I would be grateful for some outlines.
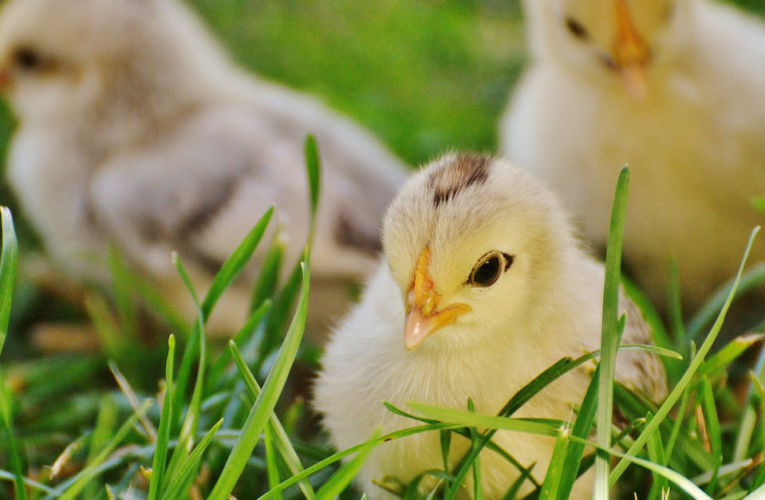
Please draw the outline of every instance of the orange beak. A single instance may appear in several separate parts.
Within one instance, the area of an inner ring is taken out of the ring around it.
[[[429,274],[430,251],[427,246],[420,254],[415,272],[414,282],[407,295],[406,308],[406,318],[404,330],[404,346],[409,351],[414,350],[431,335],[440,329],[455,322],[458,316],[471,311],[470,305],[462,304],[453,304],[441,310],[437,308],[442,297],[435,291],[433,282]]]
[[[626,0],[616,0],[617,34],[613,44],[613,53],[614,61],[621,75],[624,84],[628,91],[633,97],[641,99],[645,97],[646,91],[646,80],[647,66],[650,56],[649,47],[638,33],[634,25]]]

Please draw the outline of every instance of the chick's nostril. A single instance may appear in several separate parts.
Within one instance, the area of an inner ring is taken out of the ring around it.
[[[619,68],[615,61],[610,55],[604,54],[600,54],[598,57],[601,62],[610,70],[615,71]]]

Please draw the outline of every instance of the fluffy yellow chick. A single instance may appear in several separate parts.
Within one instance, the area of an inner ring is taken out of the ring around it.
[[[646,289],[659,307],[666,306],[668,263],[675,257],[679,264],[682,296],[688,309],[696,309],[716,287],[733,277],[752,228],[764,218],[751,207],[751,199],[765,192],[765,25],[735,9],[707,0],[530,0],[525,3],[533,61],[501,123],[503,152],[550,183],[580,225],[587,239],[596,246],[605,244],[612,189],[622,164],[631,164],[631,195],[623,252],[636,280]],[[752,249],[755,260],[765,258],[765,246],[761,242]]]
[[[407,173],[403,165],[365,131],[304,95],[256,79],[232,65],[190,10],[177,0],[11,0],[0,11],[0,86],[21,122],[12,142],[8,164],[8,178],[58,266],[79,279],[101,279],[106,244],[113,240],[123,248],[131,264],[154,278],[181,307],[192,308],[170,262],[171,249],[179,251],[201,289],[270,204],[277,204],[276,219],[287,242],[286,268],[296,261],[307,234],[308,212],[302,148],[307,132],[317,135],[325,168],[312,271],[315,277],[313,314],[334,317],[346,302],[348,280],[358,278],[371,266],[379,247],[379,225],[383,211]],[[242,325],[249,297],[247,282],[226,297],[213,318],[219,329],[230,331]]]
[[[390,412],[380,403],[385,400],[403,408],[411,401],[463,410],[471,397],[478,413],[496,414],[518,390],[559,359],[599,348],[600,341],[604,268],[581,248],[558,201],[544,185],[506,160],[474,155],[450,154],[427,166],[409,180],[389,208],[384,223],[384,259],[369,282],[360,302],[330,338],[315,391],[315,406],[322,414],[333,443],[341,450],[364,441],[379,427],[385,433],[416,425],[411,421]],[[390,475],[406,482],[425,470],[442,467],[439,433],[426,433],[382,444],[372,451],[356,481],[371,499],[389,498],[374,482]],[[583,397],[591,378],[584,369],[569,373],[528,402],[515,416],[566,420]],[[652,355],[635,351],[618,354],[616,378],[643,391],[656,400],[666,393],[663,365]],[[499,431],[493,440],[526,466],[536,462],[533,475],[543,481],[555,440],[547,437]],[[497,454],[484,451],[481,456],[483,487],[486,498],[500,498],[518,476],[518,471]],[[622,296],[621,309],[627,313],[624,343],[650,343],[650,331],[634,304]],[[591,476],[578,481],[573,498],[590,498]],[[454,465],[469,445],[460,438],[452,443],[451,461]]]

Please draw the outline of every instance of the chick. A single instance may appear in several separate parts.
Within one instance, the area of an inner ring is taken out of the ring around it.
[[[377,426],[387,433],[415,424],[386,410],[381,400],[402,407],[411,401],[462,409],[472,397],[477,413],[496,414],[518,390],[559,359],[599,348],[600,340],[604,268],[582,250],[558,201],[542,183],[505,160],[473,155],[450,154],[427,166],[411,178],[388,209],[383,234],[385,258],[370,281],[360,302],[330,338],[315,391],[315,406],[322,414],[333,443],[340,449],[365,441]],[[390,475],[406,482],[427,469],[442,467],[439,433],[426,433],[382,444],[371,452],[357,481],[371,498],[388,498],[372,481]],[[580,403],[591,377],[584,370],[568,373],[526,404],[515,416],[570,419],[573,405]],[[618,355],[617,378],[658,400],[667,392],[663,367],[659,359],[643,352],[625,352]],[[494,440],[527,467],[536,461],[533,476],[543,481],[555,439],[518,433],[498,432]],[[517,470],[492,451],[481,454],[484,493],[487,498],[500,498],[518,476]],[[650,330],[633,304],[624,296],[620,306],[627,314],[624,343],[650,343]],[[469,444],[461,439],[452,443],[451,459],[454,465]],[[578,482],[574,498],[588,498],[591,492],[590,479]]]
[[[153,277],[180,306],[192,308],[170,262],[170,250],[178,250],[201,288],[269,206],[277,204],[276,219],[287,242],[286,269],[298,259],[308,231],[308,199],[304,172],[303,145],[307,132],[316,134],[325,166],[312,269],[315,284],[313,298],[322,301],[312,314],[333,317],[346,301],[346,283],[369,270],[379,249],[379,226],[383,211],[407,173],[406,168],[366,132],[312,99],[245,74],[229,61],[190,10],[177,0],[12,0],[4,5],[0,14],[0,84],[20,122],[10,149],[7,177],[59,267],[80,278],[101,279],[104,250],[110,241],[120,244],[133,266]],[[222,330],[240,327],[248,304],[248,287],[243,287],[229,295],[213,318]]]
[[[636,280],[646,289],[659,307],[665,307],[668,263],[674,258],[679,262],[681,292],[687,310],[697,309],[716,287],[733,277],[752,228],[763,220],[751,205],[751,198],[765,193],[765,69],[765,25],[729,7],[705,0],[528,0],[525,5],[533,64],[515,93],[500,126],[504,153],[548,182],[577,219],[587,239],[597,247],[605,244],[612,188],[621,166],[629,162],[632,173],[624,252]],[[765,258],[765,246],[758,244],[753,250],[753,258]]]

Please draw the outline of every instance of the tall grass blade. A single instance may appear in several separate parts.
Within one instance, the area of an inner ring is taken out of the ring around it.
[[[571,429],[567,421],[562,428],[556,442],[547,472],[541,490],[539,497],[540,500],[556,500],[560,498],[568,498],[569,494],[564,494],[560,489],[564,468]]]
[[[166,363],[165,380],[166,386],[163,405],[160,418],[159,429],[156,444],[156,449],[153,460],[148,500],[155,500],[160,497],[165,479],[165,469],[167,460],[168,446],[174,410],[173,405],[174,400],[173,395],[174,362],[175,346],[175,337],[171,334],[168,339],[168,353]]]
[[[272,412],[269,421],[269,426],[273,429],[272,434],[276,446],[290,472],[294,475],[301,473],[303,470],[303,466],[297,453],[291,443],[288,434],[274,412]],[[230,341],[229,344],[231,354],[239,371],[247,386],[254,400],[257,400],[262,391],[257,381],[247,366],[234,341]],[[309,481],[305,480],[299,483],[299,486],[307,500],[314,499],[315,493]],[[276,485],[271,486],[273,489]]]
[[[212,500],[226,500],[233,489],[259,439],[260,435],[268,421],[284,386],[302,338],[306,323],[308,294],[310,282],[308,269],[305,263],[302,267],[303,283],[297,311],[272,369],[267,378],[263,390],[255,403],[239,436],[209,497]]]
[[[601,352],[599,376],[598,405],[596,420],[597,442],[600,448],[607,449],[611,448],[611,427],[613,420],[613,388],[615,373],[616,355],[621,336],[619,325],[619,315],[618,310],[620,285],[622,248],[629,184],[629,168],[625,167],[621,170],[617,183],[611,217],[606,256],[601,341]],[[609,496],[608,478],[610,462],[610,457],[596,454],[594,499],[599,500],[606,500]]]
[[[587,439],[590,434],[594,423],[597,407],[598,385],[598,380],[599,366],[595,371],[579,410],[574,426],[571,432],[573,436],[583,439]],[[558,488],[560,498],[568,498],[577,478],[585,449],[584,445],[575,441],[571,441],[568,445],[564,462],[561,472],[560,484]]]

